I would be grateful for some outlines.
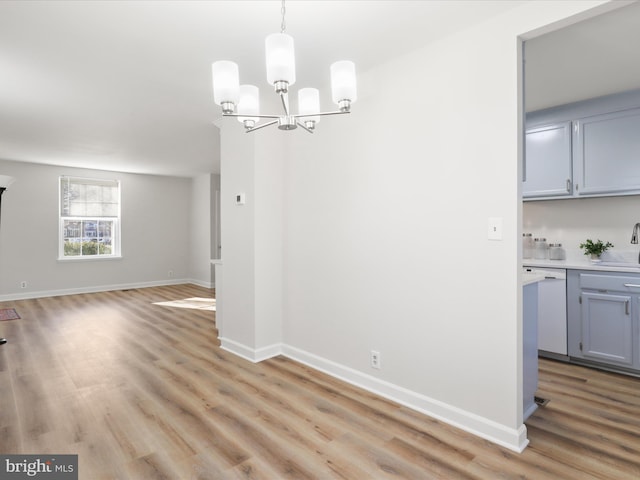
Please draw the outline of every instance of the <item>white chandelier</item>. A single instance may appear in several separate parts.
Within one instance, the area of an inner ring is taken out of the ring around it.
[[[315,88],[303,88],[298,91],[298,114],[291,113],[289,105],[288,88],[295,83],[295,62],[293,38],[285,33],[285,1],[283,0],[281,10],[282,19],[281,32],[267,36],[265,43],[266,49],[266,59],[267,79],[281,99],[284,115],[262,115],[259,110],[259,88],[252,85],[239,85],[239,73],[237,64],[230,61],[218,61],[212,64],[214,102],[222,108],[223,116],[236,117],[245,127],[247,133],[275,124],[282,130],[294,130],[299,126],[312,134],[321,116],[330,115],[348,114],[352,103],[357,100],[355,66],[352,61],[337,61],[330,66],[331,77],[332,99],[338,105],[339,111],[320,112],[319,90]],[[256,124],[261,118],[276,119],[260,125]]]

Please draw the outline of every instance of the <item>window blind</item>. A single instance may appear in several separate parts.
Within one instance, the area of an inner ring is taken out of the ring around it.
[[[115,180],[91,179],[87,179],[72,177],[60,177],[60,192],[61,196],[60,203],[60,216],[73,217],[119,217],[119,181]]]

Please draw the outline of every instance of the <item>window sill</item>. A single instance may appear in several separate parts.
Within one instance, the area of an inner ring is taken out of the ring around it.
[[[115,255],[111,256],[91,256],[69,257],[58,257],[57,261],[62,263],[69,262],[90,262],[101,261],[118,260],[122,260],[122,255]]]

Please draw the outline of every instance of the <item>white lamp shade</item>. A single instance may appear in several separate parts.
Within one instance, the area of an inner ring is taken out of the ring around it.
[[[332,64],[330,68],[331,74],[332,98],[336,104],[343,100],[348,100],[353,104],[357,99],[356,79],[355,68],[355,64],[350,61],[339,61]]]
[[[239,78],[238,67],[236,63],[229,61],[218,61],[212,64],[212,73],[214,96],[214,102],[218,105],[227,102],[237,104],[239,100]]]
[[[237,114],[259,115],[259,91],[258,87],[251,85],[241,85],[239,88],[239,101],[237,107]],[[243,122],[246,120],[251,120],[256,122],[260,119],[258,117],[244,116],[242,117],[237,117],[239,122]]]
[[[315,88],[303,88],[298,91],[298,108],[299,114],[303,115],[315,113],[320,113],[320,107],[319,90]],[[301,121],[315,121],[317,124],[320,120],[320,116],[310,116],[308,117],[302,117]]]
[[[265,42],[266,54],[267,82],[272,85],[279,81],[284,81],[291,85],[295,84],[295,66],[294,43],[292,37],[283,33],[267,35]]]

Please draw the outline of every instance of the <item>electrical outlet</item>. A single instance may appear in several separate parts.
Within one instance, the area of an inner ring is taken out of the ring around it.
[[[169,270],[168,272],[168,276],[169,278],[173,277],[173,270]]]
[[[370,353],[370,357],[371,367],[376,369],[380,369],[381,367],[381,357],[380,352],[372,350]]]
[[[27,288],[27,281],[21,281],[20,286],[22,289]]]

